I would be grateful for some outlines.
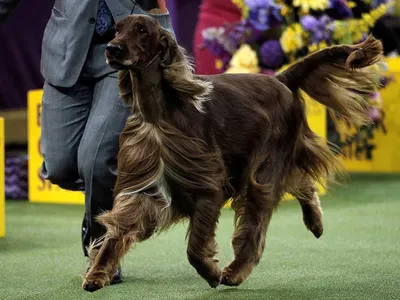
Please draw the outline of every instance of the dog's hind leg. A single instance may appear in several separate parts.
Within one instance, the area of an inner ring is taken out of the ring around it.
[[[220,283],[221,279],[221,271],[215,258],[217,251],[217,244],[215,238],[215,232],[221,208],[223,202],[220,196],[216,196],[216,199],[198,199],[196,203],[195,210],[191,218],[188,233],[188,241],[187,254],[190,264],[195,268],[199,275],[203,277],[209,284],[213,288],[217,287]]]
[[[145,195],[121,196],[116,198],[114,206],[112,210],[103,214],[98,217],[99,222],[105,226],[107,231],[103,239],[89,250],[89,258],[93,253],[97,253],[92,258],[92,262],[90,267],[84,278],[82,286],[84,290],[92,292],[97,290],[110,283],[112,277],[116,270],[121,259],[129,250],[133,243],[142,241],[149,238],[153,233],[161,218],[161,214],[168,214],[168,208],[161,212],[164,203]]]
[[[323,231],[323,224],[322,219],[323,213],[320,202],[315,186],[312,182],[308,181],[304,184],[302,184],[302,188],[297,192],[293,192],[293,194],[297,199],[301,206],[303,214],[303,220],[306,227],[313,233],[316,238],[318,238],[322,235]]]
[[[250,184],[249,185],[246,197],[240,198],[233,201],[232,206],[235,211],[235,231],[232,240],[232,245],[234,253],[233,261],[226,267],[222,270],[222,284],[230,286],[237,286],[246,280],[251,273],[253,269],[259,262],[262,256],[265,246],[267,229],[275,207],[278,205],[281,195],[276,189],[267,193],[258,188]]]

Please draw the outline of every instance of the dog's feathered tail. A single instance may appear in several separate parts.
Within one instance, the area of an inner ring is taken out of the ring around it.
[[[351,124],[359,126],[369,122],[368,115],[368,98],[370,94],[376,90],[379,84],[379,80],[377,80],[377,73],[370,68],[366,68],[378,62],[381,58],[383,52],[383,48],[381,42],[370,35],[364,42],[356,45],[341,45],[335,46],[321,50],[312,54],[295,64],[276,76],[278,80],[286,85],[292,92],[297,93],[302,90],[315,100],[327,107],[333,116],[337,113]]]
[[[368,98],[371,93],[377,90],[379,84],[378,73],[372,68],[367,68],[378,62],[382,55],[382,43],[370,36],[363,43],[356,45],[343,45],[335,46],[321,50],[308,56],[276,76],[278,80],[287,86],[293,93],[295,98],[305,104],[302,91],[326,107],[334,118],[337,113],[350,124],[357,127],[370,122],[368,114],[369,105]],[[334,174],[342,173],[344,169],[338,158],[329,147],[327,142],[314,133],[310,128],[304,113],[303,121],[299,123],[298,147],[294,151],[296,168],[309,178],[320,182],[325,186],[328,179],[332,179]]]

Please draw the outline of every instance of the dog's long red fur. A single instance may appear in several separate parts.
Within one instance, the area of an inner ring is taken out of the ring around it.
[[[367,123],[367,95],[376,89],[375,75],[370,67],[381,58],[382,44],[371,36],[363,44],[333,46],[310,55],[274,77],[255,74],[225,74],[210,76],[196,76],[184,51],[167,31],[163,30],[155,20],[146,16],[130,16],[117,24],[118,34],[111,43],[118,46],[119,52],[106,52],[108,63],[119,70],[119,84],[121,95],[125,102],[132,104],[132,113],[121,136],[118,160],[119,173],[115,188],[114,208],[97,219],[108,229],[104,239],[94,244],[90,252],[92,263],[83,283],[84,289],[92,291],[108,284],[120,260],[135,242],[143,241],[183,219],[189,219],[187,256],[189,261],[201,276],[213,287],[221,284],[238,285],[248,278],[252,270],[259,262],[264,250],[267,229],[274,210],[285,193],[293,194],[301,205],[305,225],[318,239],[323,231],[322,212],[317,194],[316,181],[324,183],[338,170],[338,160],[325,141],[315,134],[308,125],[302,91],[354,125]],[[235,230],[232,240],[234,254],[232,262],[221,270],[217,265],[215,232],[220,211],[230,197],[235,214]]]

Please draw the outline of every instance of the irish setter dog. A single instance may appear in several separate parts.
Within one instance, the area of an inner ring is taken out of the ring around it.
[[[304,58],[276,76],[256,74],[224,74],[209,76],[195,75],[187,54],[170,33],[162,28],[157,21],[147,15],[131,15],[116,24],[117,35],[109,44],[106,51],[107,64],[118,70],[120,94],[124,101],[131,104],[132,112],[120,137],[120,148],[118,156],[118,172],[113,209],[98,216],[98,221],[106,227],[107,231],[103,238],[93,242],[90,252],[91,265],[84,277],[83,290],[94,291],[108,284],[120,261],[134,243],[143,241],[183,219],[189,219],[187,238],[187,256],[190,263],[203,278],[214,288],[220,284],[236,286],[245,281],[260,260],[265,246],[267,229],[272,215],[285,192],[294,195],[301,205],[305,225],[318,239],[323,231],[322,212],[317,194],[317,181],[323,184],[338,171],[339,161],[326,142],[312,131],[307,122],[303,92],[356,126],[367,122],[367,95],[377,88],[376,74],[370,66],[379,61],[382,54],[382,43],[371,36],[359,45],[341,45],[323,49]],[[217,250],[215,234],[220,211],[228,199],[232,199],[232,207],[235,213],[235,231],[232,238],[233,260],[221,270],[215,257]]]

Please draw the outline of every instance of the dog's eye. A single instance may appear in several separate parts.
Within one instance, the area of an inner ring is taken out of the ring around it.
[[[142,34],[146,33],[146,29],[143,27],[139,27],[139,33]]]

